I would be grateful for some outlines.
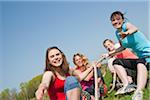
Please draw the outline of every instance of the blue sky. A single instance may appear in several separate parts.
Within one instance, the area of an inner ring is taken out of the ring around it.
[[[6,88],[14,88],[18,89],[21,82],[26,82],[28,81],[37,75],[43,73],[45,62],[45,53],[47,48],[53,46],[58,46],[66,55],[71,67],[73,66],[72,59],[73,54],[79,52],[84,54],[88,57],[90,61],[97,59],[102,53],[106,52],[102,44],[103,40],[107,38],[113,39],[117,42],[114,33],[115,30],[112,26],[109,19],[110,16],[113,11],[119,10],[126,13],[125,16],[130,22],[134,24],[150,39],[148,36],[149,30],[148,31],[149,23],[149,2],[145,0],[143,2],[139,0],[130,2],[124,0],[121,2],[110,0],[105,1],[79,0],[76,2],[70,2],[70,0],[65,1],[61,0],[55,1],[42,1],[38,0],[28,1],[23,0],[21,1],[14,1],[12,2],[8,1],[4,2],[0,1],[0,91]]]

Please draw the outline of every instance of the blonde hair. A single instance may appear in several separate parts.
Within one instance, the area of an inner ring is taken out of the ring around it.
[[[83,62],[83,66],[87,67],[88,64],[89,66],[89,61],[87,57],[80,53],[75,53],[77,54],[74,54],[73,58],[73,62],[76,66],[78,69],[78,67],[75,61],[75,57],[77,56],[81,57]]]

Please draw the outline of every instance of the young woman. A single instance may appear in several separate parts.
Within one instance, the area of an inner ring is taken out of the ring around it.
[[[134,100],[138,99],[142,100],[142,96],[143,96],[142,90],[143,90],[146,84],[147,78],[147,70],[148,68],[149,70],[150,56],[150,41],[147,40],[143,33],[139,31],[137,27],[130,23],[126,21],[125,20],[123,13],[119,11],[116,11],[112,13],[110,18],[112,25],[116,30],[116,33],[115,33],[122,47],[118,49],[113,52],[108,52],[110,53],[106,55],[112,55],[123,50],[125,48],[131,48],[134,53],[136,53],[139,58],[139,59],[135,61],[137,63],[135,63],[137,67],[137,88],[132,98]],[[120,63],[120,59],[116,59],[113,63],[115,67],[117,67],[124,66]],[[123,63],[131,63],[131,61],[126,61]],[[125,73],[121,73],[122,76]],[[146,68],[147,66],[147,69]]]
[[[75,65],[75,70],[76,70],[78,74],[84,73],[91,65],[90,65],[88,60],[87,57],[86,57],[83,55],[79,53],[75,54],[73,57],[73,61]],[[91,96],[91,99],[94,100],[95,87],[94,84],[94,70],[91,70],[91,72],[87,74],[87,76],[80,82],[83,90],[88,92]],[[102,76],[102,74],[100,70],[100,69],[97,68],[98,74],[98,84],[100,96],[101,98],[105,93],[106,95],[107,90],[104,80]],[[96,64],[98,68],[99,66],[100,68],[101,64]]]
[[[127,73],[127,75],[122,75],[126,77],[118,77],[120,78],[124,86],[127,84],[129,85],[127,87],[124,92],[123,90],[122,93],[131,92],[134,90],[135,90],[135,85],[132,85],[133,81],[133,78],[135,83],[136,78],[135,80],[136,72],[136,66],[133,66],[129,64],[127,67],[125,63],[124,66],[114,68],[113,63],[114,60],[117,59],[121,59],[121,61],[123,60],[138,59],[138,57],[128,49],[125,50],[124,50],[121,52],[111,57],[109,57],[108,63],[108,67],[113,74],[117,73],[118,76],[120,76],[120,73],[122,73],[122,68],[124,72],[125,71],[126,71],[125,74]],[[103,43],[104,47],[110,52],[114,51],[115,50],[120,47],[120,44],[119,43],[115,44],[112,40],[108,39],[105,39]],[[121,91],[119,91],[120,89],[115,93],[117,94],[121,94]]]
[[[42,81],[38,88],[38,90],[36,92],[36,96],[37,100],[42,100],[43,94],[44,96],[45,91],[47,91],[50,98],[50,100],[79,100],[82,98],[80,98],[81,96],[80,85],[78,81],[82,80],[86,75],[88,73],[94,68],[92,67],[91,67],[84,73],[79,75],[74,73],[76,73],[76,72],[70,69],[68,63],[64,54],[59,48],[55,47],[50,47],[52,48],[48,48],[46,52],[46,64],[45,71],[43,75]],[[72,76],[70,75],[74,75],[77,77]]]

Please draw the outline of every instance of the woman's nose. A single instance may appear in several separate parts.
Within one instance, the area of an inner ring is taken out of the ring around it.
[[[55,60],[58,60],[58,57],[55,57]]]

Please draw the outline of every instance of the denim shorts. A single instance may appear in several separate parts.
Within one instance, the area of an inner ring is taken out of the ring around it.
[[[65,81],[64,89],[65,95],[66,93],[66,92],[72,89],[77,88],[81,88],[81,86],[76,77],[72,76],[68,76]],[[66,96],[66,98],[67,98],[67,97]]]

